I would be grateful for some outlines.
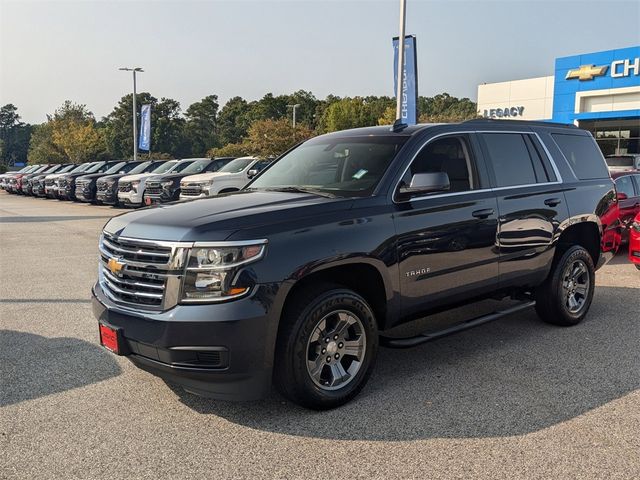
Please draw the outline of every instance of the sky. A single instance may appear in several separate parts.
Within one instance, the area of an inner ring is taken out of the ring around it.
[[[108,114],[120,98],[132,90],[131,73],[117,71],[120,66],[140,66],[146,71],[138,76],[138,90],[180,101],[183,110],[206,95],[217,94],[221,102],[238,95],[252,101],[271,91],[275,95],[304,89],[323,99],[329,94],[341,96],[394,95],[392,37],[398,34],[399,0],[359,1],[242,1],[60,1],[0,0],[0,105],[13,102],[24,122],[40,123],[67,99],[86,105],[98,119]],[[640,0],[537,0],[466,1],[448,0],[407,0],[407,34],[417,35],[419,93],[428,97],[443,92],[476,100],[478,84],[553,74],[555,57],[640,45]]]

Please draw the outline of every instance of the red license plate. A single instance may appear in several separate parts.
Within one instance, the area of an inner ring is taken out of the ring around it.
[[[154,203],[152,199],[150,198],[145,198],[144,201],[145,199],[145,204],[148,206],[152,205]]]
[[[100,340],[101,345],[113,352],[119,355],[118,332],[114,329],[102,324],[99,324]]]

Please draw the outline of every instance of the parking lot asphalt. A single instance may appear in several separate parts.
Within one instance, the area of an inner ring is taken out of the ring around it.
[[[574,328],[560,328],[541,323],[532,310],[410,350],[381,350],[375,372],[362,394],[347,406],[328,412],[311,412],[292,405],[274,392],[261,402],[227,403],[196,397],[134,367],[124,358],[112,355],[97,344],[97,324],[91,313],[89,294],[97,272],[97,238],[104,223],[120,210],[100,206],[18,197],[0,191],[0,478],[152,478],[425,478],[547,478],[640,479],[640,273],[620,254],[597,274],[596,296],[586,321]]]

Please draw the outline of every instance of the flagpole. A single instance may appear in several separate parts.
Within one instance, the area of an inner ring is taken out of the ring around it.
[[[401,123],[402,96],[403,92],[403,80],[405,48],[405,34],[406,12],[406,0],[400,0],[400,17],[398,47],[397,83],[396,96],[397,101],[396,108],[396,123]]]

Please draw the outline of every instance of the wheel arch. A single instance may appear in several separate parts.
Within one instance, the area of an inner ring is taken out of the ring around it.
[[[281,312],[284,313],[297,292],[315,283],[321,282],[338,284],[350,289],[362,296],[373,309],[379,330],[383,330],[389,317],[394,311],[392,300],[394,296],[390,279],[385,265],[378,265],[381,261],[368,258],[359,258],[344,262],[337,262],[320,266],[300,277],[290,284],[286,294]]]

